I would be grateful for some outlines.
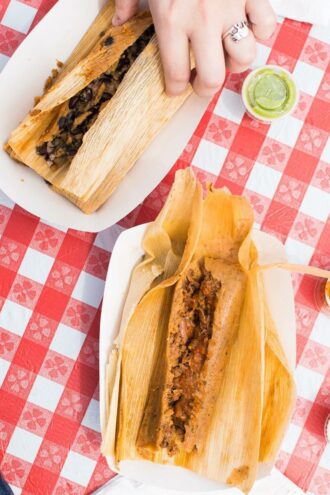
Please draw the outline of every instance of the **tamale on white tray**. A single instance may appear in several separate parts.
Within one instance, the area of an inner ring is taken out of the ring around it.
[[[100,333],[100,407],[101,425],[104,426],[106,411],[105,399],[106,395],[106,364],[113,341],[119,329],[123,307],[133,268],[140,262],[143,255],[142,242],[147,225],[140,225],[124,232],[118,239],[113,251],[106,282],[102,309]],[[223,490],[228,495],[242,493],[236,488],[232,488],[198,475],[188,470],[176,466],[155,464],[149,461],[120,461],[120,473],[132,479],[159,487],[190,492],[197,491]],[[295,368],[295,359],[296,345],[294,300],[290,272],[275,268],[264,272],[265,291],[269,307],[291,370]],[[254,229],[252,237],[258,249],[260,264],[266,264],[286,262],[287,257],[283,246],[275,237]],[[265,476],[271,469],[271,465],[260,465],[258,478]],[[113,458],[106,457],[110,467],[114,468]]]
[[[15,202],[32,213],[48,221],[65,227],[86,231],[100,231],[115,223],[135,208],[154,188],[164,177],[180,154],[185,144],[189,140],[207,105],[207,101],[191,96],[145,150],[136,163],[103,206],[93,213],[86,215],[67,199],[51,189],[43,179],[30,168],[18,163],[2,149],[12,132],[33,107],[34,97],[42,94],[44,84],[51,72],[55,68],[57,60],[65,62],[107,2],[103,0],[81,0],[78,8],[76,0],[59,0],[54,7],[29,35],[15,53],[1,74],[0,85],[0,188]]]

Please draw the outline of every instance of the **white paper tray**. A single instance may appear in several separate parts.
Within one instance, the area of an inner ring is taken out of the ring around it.
[[[11,132],[33,107],[34,96],[42,94],[44,83],[58,60],[65,61],[95,18],[106,0],[60,0],[25,40],[7,64],[0,76],[0,188],[15,202],[32,213],[50,222],[68,228],[96,232],[104,229],[117,222],[140,204],[164,177],[181,153],[183,148],[193,133],[207,106],[206,100],[191,96],[145,152],[108,201],[96,212],[91,215],[86,215],[66,199],[51,190],[45,182],[32,170],[12,160],[2,149]]]
[[[112,343],[118,331],[123,307],[132,271],[143,255],[141,244],[147,225],[140,225],[124,232],[120,235],[114,247],[106,280],[101,318],[100,333],[100,419],[103,426],[105,414],[105,369]],[[207,479],[180,467],[159,465],[146,461],[121,461],[120,473],[132,479],[152,485],[170,489],[194,492],[202,490],[206,491],[223,489],[226,495],[232,495],[240,493],[237,489],[229,488],[224,485]],[[290,274],[284,270],[274,269],[264,272],[265,285],[267,300],[291,368],[294,369],[296,358],[296,340],[294,298]],[[260,265],[275,262],[283,262],[287,260],[284,246],[275,238],[256,229],[253,233],[253,239],[258,248]],[[270,466],[265,466],[260,471],[260,478],[270,472]],[[108,464],[112,465],[111,458],[107,458]]]

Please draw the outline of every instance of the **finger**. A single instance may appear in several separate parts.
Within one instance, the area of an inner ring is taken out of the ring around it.
[[[138,10],[139,4],[139,0],[116,0],[115,5],[116,9],[115,10],[115,14],[112,20],[112,24],[116,26],[116,25],[120,25],[124,23],[133,16],[135,15]]]
[[[163,28],[157,31],[157,25],[155,25],[157,33],[160,52],[164,73],[166,92],[169,96],[175,96],[181,94],[186,88],[189,82],[190,76],[189,42],[186,34],[182,31],[173,29],[174,30],[165,29]]]
[[[277,20],[276,21],[276,16],[268,0],[247,0],[246,7],[246,12],[248,16],[251,23],[252,30],[256,38],[261,40],[268,39],[273,33],[275,29]]]
[[[225,57],[225,61],[226,67],[230,73],[240,73],[244,72],[249,69],[250,64],[245,66],[236,62],[236,61],[227,55]]]
[[[215,29],[214,32],[197,31],[192,35],[191,40],[192,49],[194,54],[196,65],[196,76],[192,83],[194,91],[200,96],[205,97],[212,96],[219,90],[223,83],[225,78],[225,63],[223,49],[221,41],[221,36],[219,31]]]
[[[254,60],[256,56],[256,42],[253,33],[249,30],[248,36],[244,38],[237,42],[233,41],[229,35],[225,36],[223,43],[225,51],[228,56],[227,61],[227,68],[232,72],[242,72],[247,69]],[[223,31],[226,33],[230,27]],[[244,14],[240,17],[244,19]]]

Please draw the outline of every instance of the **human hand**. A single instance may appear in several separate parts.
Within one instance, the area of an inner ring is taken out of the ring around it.
[[[276,17],[270,5],[268,0],[149,0],[149,5],[157,33],[164,72],[167,94],[174,96],[183,93],[190,80],[194,90],[199,96],[211,96],[222,86],[225,76],[226,67],[230,72],[241,72],[247,69],[254,59],[256,54],[256,39],[268,39],[272,34],[276,25]],[[113,21],[113,25],[119,25],[125,22],[137,12],[139,5],[139,0],[116,0],[116,11]],[[233,41],[227,32],[234,24],[248,19],[251,25],[251,29],[246,37],[237,42]],[[191,73],[189,51],[189,42],[193,52],[197,70]]]

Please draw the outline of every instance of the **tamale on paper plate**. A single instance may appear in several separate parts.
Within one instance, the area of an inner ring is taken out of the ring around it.
[[[166,97],[159,53],[150,14],[142,11],[123,26],[117,27],[110,25],[114,10],[114,0],[109,0],[65,64],[54,71],[46,83],[43,96],[37,99],[34,107],[18,127],[10,135],[4,148],[12,158],[28,166],[48,182],[55,191],[67,198],[86,213],[93,213],[107,200],[158,133],[185,101],[191,90],[176,98]]]
[[[102,452],[110,457],[113,469],[120,471],[121,462],[146,460],[159,465],[181,467],[208,479],[234,486],[248,494],[254,484],[260,464],[273,462],[288,423],[295,396],[293,376],[265,295],[264,276],[259,264],[259,254],[251,235],[254,218],[252,208],[246,199],[210,186],[204,199],[200,186],[190,169],[177,172],[170,195],[156,220],[147,227],[143,242],[144,259],[133,270],[116,337],[110,349],[107,366],[106,391],[106,411],[104,419]]]

